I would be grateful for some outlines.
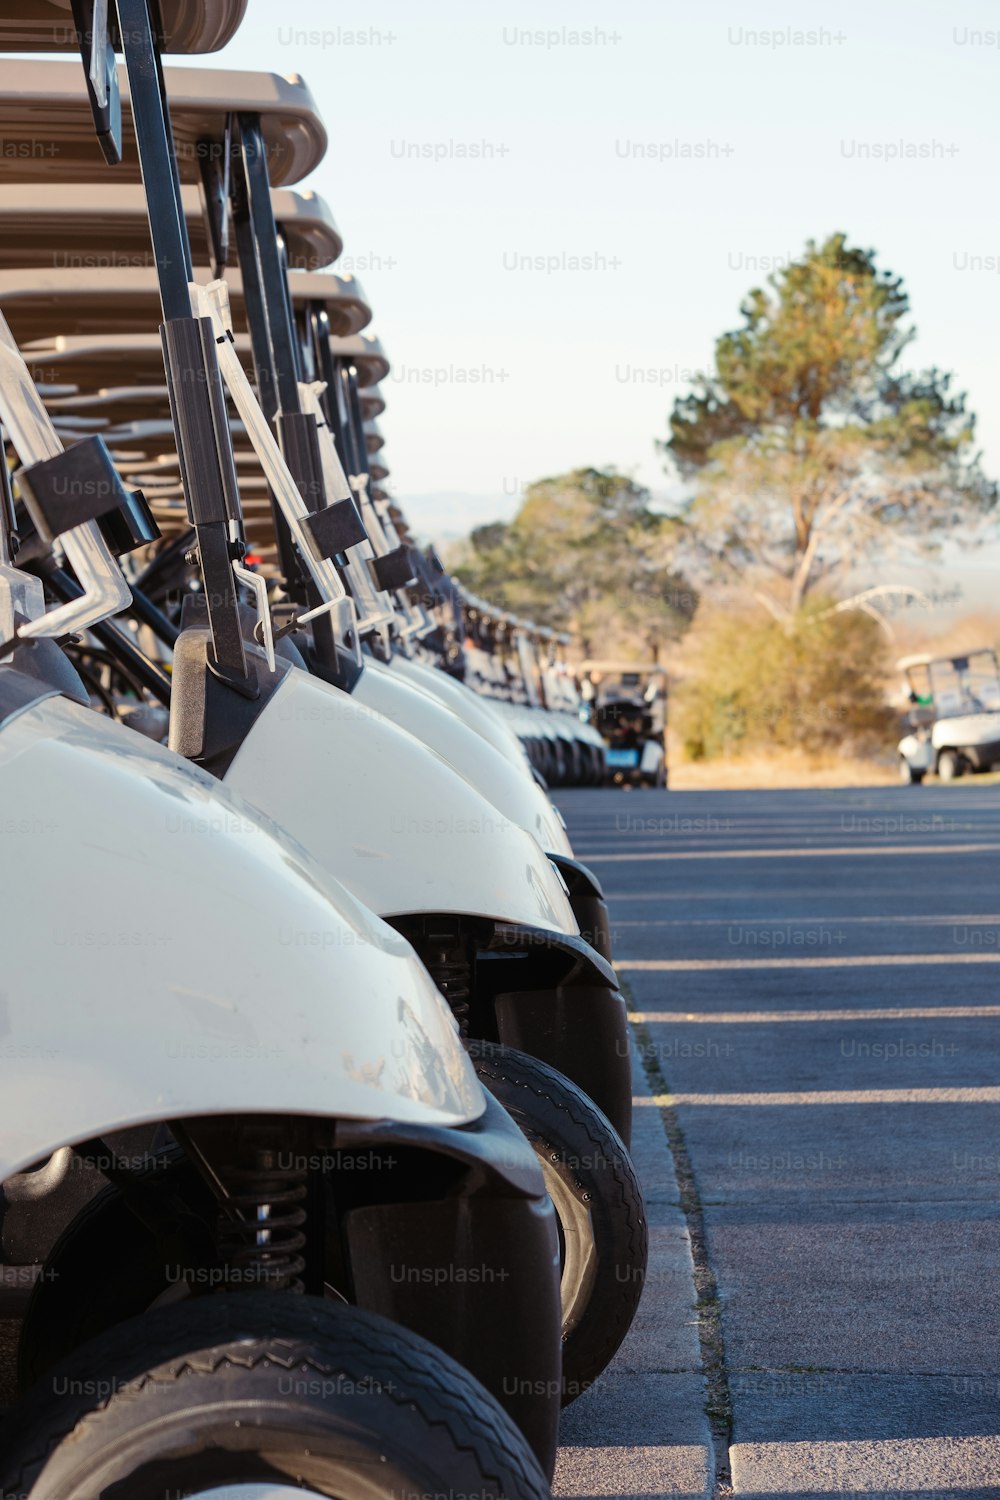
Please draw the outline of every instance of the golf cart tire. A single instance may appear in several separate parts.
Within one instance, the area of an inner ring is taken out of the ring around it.
[[[0,1496],[53,1500],[83,1500],[99,1492],[130,1500],[248,1484],[301,1487],[320,1496],[371,1493],[465,1493],[514,1500],[545,1500],[549,1488],[523,1436],[493,1398],[463,1368],[425,1339],[373,1314],[314,1298],[285,1294],[244,1293],[164,1307],[123,1324],[79,1349],[7,1415]]]
[[[901,755],[899,763],[899,774],[901,782],[905,785],[921,785],[924,779],[925,772],[914,767],[905,757]]]
[[[585,1093],[552,1067],[511,1047],[474,1040],[468,1050],[481,1083],[510,1113],[536,1152],[559,1220],[562,1258],[563,1347],[562,1406],[567,1405],[591,1386],[609,1364],[633,1323],[644,1284],[648,1249],[648,1229],[641,1189],[627,1148],[607,1118]]]
[[[963,764],[961,756],[956,751],[948,749],[940,752],[937,763],[937,775],[939,780],[946,783],[959,778],[963,773]]]

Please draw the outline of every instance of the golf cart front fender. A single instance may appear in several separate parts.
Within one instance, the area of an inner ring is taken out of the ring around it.
[[[934,769],[935,755],[934,748],[928,735],[910,734],[901,739],[898,746],[898,754],[918,771],[929,771]]]
[[[382,916],[449,913],[526,923],[575,935],[578,926],[563,883],[538,843],[413,734],[350,694],[292,667],[252,726],[226,774],[226,784],[277,821],[360,900]],[[421,695],[400,684],[405,695],[420,700]]]
[[[449,1125],[474,1121],[484,1109],[484,1095],[459,1041],[451,1013],[418,960],[398,934],[364,908],[278,828],[212,778],[139,735],[58,696],[34,704],[6,723],[0,736],[0,782],[6,806],[18,812],[5,828],[2,917],[5,975],[0,1030],[4,1085],[0,1093],[0,1180],[70,1144],[113,1129],[195,1114],[283,1113]]]
[[[391,670],[435,698],[462,718],[464,722],[510,759],[523,775],[530,776],[530,765],[520,740],[511,728],[495,710],[491,702],[460,681],[441,670],[396,654],[388,664]]]
[[[545,792],[526,776],[514,759],[497,749],[436,698],[377,661],[368,662],[352,691],[352,697],[405,728],[446,760],[505,817],[534,836],[543,849],[572,856],[572,849],[562,820]]]
[[[494,1031],[479,1026],[477,1033],[513,1046],[555,1066],[586,1092],[606,1114],[627,1145],[630,1139],[632,1104],[631,1049],[625,1004],[611,965],[581,938],[566,937],[536,928],[497,924],[490,952],[478,959],[476,981],[480,1022],[487,1005],[491,1008]]]
[[[523,1430],[548,1476],[555,1461],[561,1388],[560,1261],[555,1217],[533,1150],[513,1120],[497,1101],[488,1095],[486,1112],[474,1125],[461,1128],[416,1128],[385,1122],[338,1127],[337,1146],[363,1157],[388,1147],[405,1162],[408,1148],[416,1148],[412,1169],[418,1191],[392,1202],[374,1202],[350,1208],[345,1215],[347,1249],[357,1303],[431,1339],[470,1371],[491,1391]],[[450,1156],[466,1168],[463,1188],[431,1198],[421,1192],[423,1151]]]
[[[550,858],[564,880],[581,935],[609,964],[613,959],[609,912],[602,888],[597,878],[587,866],[576,860],[553,854]]]

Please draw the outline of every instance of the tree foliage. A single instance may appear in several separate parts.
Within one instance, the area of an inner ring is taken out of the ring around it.
[[[945,373],[902,369],[901,359],[915,332],[908,324],[909,300],[901,279],[876,267],[874,251],[849,246],[839,232],[819,245],[810,241],[802,258],[771,275],[767,289],[753,289],[741,306],[742,325],[717,340],[715,371],[673,404],[669,438],[659,445],[672,468],[691,484],[687,537],[706,577],[744,584],[777,619],[790,620],[811,593],[832,592],[859,560],[887,556],[900,539],[930,550],[945,532],[993,511],[997,486],[982,474],[974,444],[975,419]]]
[[[588,654],[625,650],[641,656],[680,636],[696,607],[696,594],[676,570],[677,522],[651,509],[649,492],[628,477],[609,469],[582,468],[531,484],[513,521],[476,527],[454,571],[467,587],[497,605],[541,624],[572,631]]]

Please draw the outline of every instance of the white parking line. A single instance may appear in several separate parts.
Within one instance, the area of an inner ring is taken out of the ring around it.
[[[893,1021],[908,1019],[1000,1017],[1000,1005],[960,1006],[830,1010],[691,1012],[668,1011],[660,1012],[629,1012],[632,1023],[646,1025],[688,1023],[696,1024],[852,1021],[862,1020]]]
[[[588,864],[598,863],[695,860],[852,857],[857,856],[903,856],[987,852],[1000,850],[1000,842],[981,842],[983,843],[870,846],[864,845],[738,849],[703,851],[660,851],[649,853],[594,853],[577,851],[576,857]]]
[[[902,966],[947,966],[963,964],[1000,964],[1000,952],[905,954],[844,955],[825,957],[769,957],[749,959],[699,959],[615,960],[615,969],[621,972],[672,972],[782,969],[831,969]]]
[[[743,1107],[893,1104],[968,1104],[1000,1103],[1000,1086],[958,1087],[851,1090],[827,1090],[788,1092],[705,1094],[681,1093],[652,1097],[635,1101],[640,1105],[671,1106]]]

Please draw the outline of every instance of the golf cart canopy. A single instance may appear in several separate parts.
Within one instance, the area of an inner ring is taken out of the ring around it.
[[[97,196],[90,185],[68,184],[54,191],[52,183],[27,183],[0,186],[0,268],[55,267],[110,268],[154,265],[143,190],[140,185],[116,182],[105,185]],[[291,268],[316,271],[332,264],[342,253],[342,240],[326,202],[316,193],[280,189],[272,191],[272,205]],[[200,189],[190,183],[182,188],[182,202],[195,264],[208,265],[211,254]]]
[[[130,382],[136,385],[163,385],[164,375],[161,343],[158,334],[151,332],[108,336],[58,334],[53,338],[38,340],[21,346],[23,357],[37,383],[71,385],[81,392],[92,391],[120,383],[122,371],[127,370]],[[390,367],[378,339],[368,332],[331,339],[331,349],[335,357],[354,365],[362,386],[373,387],[386,378]],[[249,335],[236,334],[235,346],[247,371],[252,373],[252,354]]]
[[[143,331],[155,332],[161,320],[159,286],[153,268],[128,266],[96,270],[63,267],[0,271],[0,303],[15,338],[21,346],[62,335],[126,334]],[[332,331],[339,335],[357,334],[370,320],[371,312],[359,284],[350,277],[343,278],[330,273],[292,272],[290,279],[294,296],[313,301],[321,300],[327,311]],[[228,270],[226,277],[235,331],[247,331],[240,271]],[[205,284],[211,279],[209,270],[198,268],[194,279]]]
[[[91,414],[102,417],[112,424],[135,420],[167,419],[170,414],[168,389],[166,384],[106,387],[81,392],[78,387],[55,388],[58,394],[51,393],[45,398],[48,409],[55,418],[64,415],[78,418]],[[376,387],[360,391],[363,414],[368,422],[384,411],[384,404]]]
[[[181,67],[164,69],[178,170],[182,182],[198,183],[210,144],[224,140],[229,116],[242,113],[259,116],[272,188],[299,182],[321,162],[327,147],[327,135],[308,88],[300,77],[264,73]],[[80,61],[0,60],[0,136],[4,181],[107,184],[109,169],[97,140]],[[141,178],[125,67],[117,66],[122,106],[122,162],[113,168],[115,181],[139,183]]]
[[[362,411],[366,419],[374,419],[383,414],[386,408],[385,400],[378,385],[361,386],[359,390],[359,398],[361,402]]]
[[[232,39],[245,16],[248,0],[159,0],[158,9],[162,29],[161,38],[163,52],[179,54],[202,54],[217,51]],[[7,52],[79,52],[72,0],[18,0],[15,14],[0,14],[0,50]]]
[[[931,708],[938,719],[953,718],[969,714],[1000,711],[1000,676],[996,653],[993,648],[981,647],[968,652],[944,656],[921,654],[904,657],[897,662],[897,668],[905,673],[913,703],[920,707]]]

